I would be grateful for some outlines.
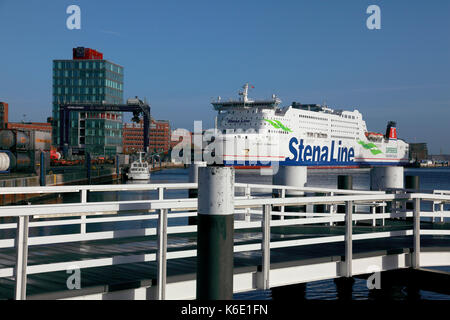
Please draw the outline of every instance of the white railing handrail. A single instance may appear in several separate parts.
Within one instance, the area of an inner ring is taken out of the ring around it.
[[[197,210],[197,198],[183,198],[181,199],[147,200],[119,201],[89,202],[88,206],[84,203],[47,204],[11,206],[4,206],[0,207],[0,217],[10,217],[40,215],[38,216],[61,214],[103,214],[130,211],[151,211],[163,209],[172,209]],[[450,202],[450,195],[426,194],[416,193],[418,194],[398,194],[354,195],[330,196],[298,197],[284,198],[252,198],[246,199],[241,197],[235,200],[235,208],[251,208],[260,207],[264,205],[281,206],[291,206],[321,204],[342,204],[348,201],[359,203],[386,201],[404,201],[416,199],[429,200],[436,200]]]
[[[160,184],[130,184],[122,185],[118,184],[104,185],[84,185],[62,186],[40,186],[18,187],[6,187],[0,189],[0,195],[7,194],[34,194],[43,193],[47,194],[52,193],[67,193],[78,192],[85,190],[93,192],[116,191],[150,191],[157,190],[161,188],[174,190],[181,189],[193,189],[197,188],[197,183],[164,183]]]
[[[17,194],[40,194],[63,193],[72,193],[79,192],[83,190],[94,192],[135,191],[153,191],[162,188],[169,190],[196,189],[197,187],[197,183],[152,183],[148,184],[144,184],[90,185],[53,186],[37,186],[5,187],[0,189],[0,195]],[[326,188],[312,187],[299,187],[276,185],[256,184],[236,183],[235,188],[244,188],[248,187],[253,188],[279,190],[286,190],[323,193],[348,194],[385,194],[385,191],[351,190]]]
[[[172,234],[196,232],[197,226],[168,226],[167,219],[193,216],[197,214],[197,198],[164,199],[164,190],[188,189],[197,188],[197,183],[174,183],[170,184],[115,185],[1,188],[0,194],[21,193],[51,193],[80,192],[80,203],[72,203],[7,206],[0,207],[0,217],[19,217],[18,223],[10,223],[0,224],[0,229],[8,229],[17,228],[16,239],[0,239],[0,249],[17,246],[17,258],[16,267],[0,268],[0,278],[16,276],[16,299],[26,298],[27,252],[28,246],[83,241],[103,240],[139,236],[157,236],[157,252],[133,255],[124,254],[106,258],[96,258],[78,261],[81,268],[147,261],[158,261],[158,281],[162,286],[159,290],[158,297],[165,298],[166,260],[171,259],[196,256],[196,250],[176,250],[167,252],[167,235]],[[235,244],[234,252],[263,250],[263,281],[265,288],[269,287],[270,249],[323,243],[346,242],[345,276],[352,276],[352,241],[399,236],[413,236],[414,240],[413,267],[420,267],[420,235],[450,235],[450,230],[420,230],[420,217],[450,217],[450,211],[444,211],[443,203],[450,203],[450,191],[441,190],[433,193],[393,193],[317,188],[235,183],[236,188],[245,188],[245,196],[235,196],[235,213],[256,214],[263,219],[258,221],[235,222],[235,229],[263,228],[262,243],[244,244]],[[327,236],[270,241],[270,226],[282,226],[331,223],[345,222],[345,235]],[[371,232],[360,234],[353,234],[349,221],[384,219],[413,216],[414,228],[400,231]],[[86,192],[109,191],[159,190],[159,200],[147,200],[87,202]],[[92,223],[152,220],[158,219],[157,227],[108,231],[86,232],[86,225]],[[80,224],[81,232],[66,234],[28,237],[28,228],[62,225]],[[251,189],[293,190],[322,193],[327,196],[299,197],[286,198],[283,191],[280,198],[252,196]],[[73,261],[28,266],[28,274],[65,270]],[[330,207],[330,213],[293,212],[284,212],[284,207],[309,205],[324,204]],[[384,212],[384,208],[388,202],[403,203],[413,201],[414,210],[399,209],[394,204],[391,212]],[[420,211],[420,201],[439,202],[441,210],[437,211]],[[29,216],[40,218],[66,216],[68,215],[81,215],[76,219],[41,221],[29,221]],[[136,212],[140,215],[86,218],[95,215],[107,215]],[[283,216],[298,216],[292,219],[270,221],[270,217],[275,215]],[[372,213],[358,212],[355,206],[370,206]],[[346,213],[337,213],[331,208],[338,205],[345,205]],[[383,207],[383,212],[377,213],[373,210],[377,207]],[[273,211],[273,207],[282,207],[281,211]],[[149,212],[157,212],[157,215],[148,215]]]

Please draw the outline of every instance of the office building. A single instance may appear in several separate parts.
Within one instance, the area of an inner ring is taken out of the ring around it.
[[[103,58],[103,54],[90,48],[79,47],[73,49],[73,58],[69,60],[53,60],[53,71],[53,144],[59,146],[60,142],[59,123],[59,105],[64,103],[79,104],[123,104],[123,67]],[[73,153],[89,152],[93,155],[114,155],[122,150],[122,112],[72,112],[70,116],[69,145]]]

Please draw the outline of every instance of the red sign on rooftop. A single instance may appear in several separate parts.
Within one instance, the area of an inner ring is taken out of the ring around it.
[[[103,54],[93,49],[81,47],[76,47],[78,48],[73,48],[73,59],[76,60],[103,60]]]

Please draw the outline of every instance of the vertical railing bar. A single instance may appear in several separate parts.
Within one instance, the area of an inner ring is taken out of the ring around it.
[[[157,237],[157,300],[165,300],[166,294],[166,287],[167,265],[167,209],[162,209],[158,210],[159,217],[158,215]]]
[[[352,275],[352,217],[353,205],[353,201],[346,201],[346,205],[345,228],[345,276],[347,277],[351,277]]]
[[[86,215],[82,214],[84,215],[81,215],[80,229],[80,233],[82,234],[86,234]],[[86,189],[83,189],[80,191],[81,203],[87,203],[87,191]]]
[[[332,219],[334,217],[332,216],[336,213],[336,209],[335,204],[331,204],[330,207],[330,215]],[[334,192],[330,192],[330,197],[334,197]],[[332,221],[330,221],[329,225],[332,226],[334,225],[334,222]]]
[[[248,184],[245,188],[245,197],[248,199],[252,198],[251,197],[251,188]],[[250,222],[251,220],[250,208],[246,208],[245,211],[245,220],[246,222]]]
[[[158,198],[159,200],[163,200],[164,198],[164,187],[159,187],[158,190]]]
[[[16,300],[26,300],[27,272],[27,268],[28,246],[28,232],[29,216],[19,216],[18,221],[16,239],[16,261],[15,274],[16,278],[15,297]]]
[[[281,191],[281,196],[284,200],[285,199],[286,193],[286,189],[282,188]],[[280,212],[283,213],[285,212],[285,206],[281,206],[280,208]],[[285,216],[283,215],[281,215],[280,218],[280,220],[284,220]]]
[[[376,206],[375,204],[371,206],[372,219],[372,226],[374,226],[375,228],[376,224]]]
[[[432,201],[432,215],[431,222],[434,223],[435,221],[439,221],[438,220],[436,216],[436,202],[434,201]]]
[[[419,268],[420,266],[420,209],[421,211],[420,204],[420,198],[415,198],[414,201],[413,225],[414,245],[413,261],[412,262],[413,268]]]
[[[271,209],[271,205],[264,205],[263,208],[262,231],[262,266],[263,286],[262,290],[266,290],[270,289],[270,277],[269,279],[270,271],[270,233]]]

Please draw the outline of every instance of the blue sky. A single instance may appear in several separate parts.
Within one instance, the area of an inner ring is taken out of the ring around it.
[[[52,59],[71,59],[71,49],[79,45],[103,51],[105,58],[125,67],[124,97],[145,96],[151,104],[153,117],[160,119],[169,119],[173,127],[192,129],[194,120],[204,120],[204,127],[211,127],[215,115],[210,104],[212,97],[235,97],[242,84],[248,81],[256,87],[250,93],[251,97],[265,98],[276,92],[285,105],[295,101],[306,103],[325,103],[336,108],[357,108],[362,112],[370,131],[384,131],[388,120],[397,120],[399,137],[411,142],[428,142],[431,153],[450,152],[450,1],[362,0],[332,1],[266,1],[262,0],[230,1],[173,1],[63,1],[22,1],[0,0],[0,101],[10,102],[10,120],[19,122],[26,113],[26,121],[44,121],[51,113]],[[75,3],[81,7],[81,30],[67,30],[66,25],[66,7]],[[375,3],[381,7],[381,30],[367,30],[366,25],[366,7]]]

